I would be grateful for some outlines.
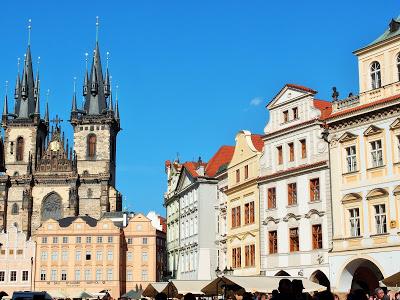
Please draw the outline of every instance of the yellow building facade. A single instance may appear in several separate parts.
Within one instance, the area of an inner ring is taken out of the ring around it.
[[[400,229],[399,225],[400,205],[400,20],[392,20],[384,34],[367,46],[354,52],[358,58],[359,68],[360,94],[342,100],[334,99],[332,113],[326,121],[329,128],[333,214],[333,243],[329,259],[331,287],[338,292],[347,292],[351,289],[360,288],[370,292],[379,285],[380,280],[398,271],[400,258]]]
[[[122,229],[114,225],[112,221],[108,219],[97,220],[88,216],[62,218],[57,221],[51,219],[43,223],[38,229],[34,237],[37,245],[35,284],[35,290],[46,291],[50,294],[63,295],[68,298],[76,298],[81,292],[98,293],[105,290],[114,298],[118,298],[125,292],[124,255],[124,242]]]
[[[228,188],[225,192],[227,196],[227,263],[234,271],[234,275],[258,275],[260,272],[260,245],[259,194],[257,179],[259,175],[259,160],[262,153],[263,146],[263,142],[260,135],[251,134],[249,131],[240,131],[236,136],[236,142],[234,154],[227,170],[228,176]]]

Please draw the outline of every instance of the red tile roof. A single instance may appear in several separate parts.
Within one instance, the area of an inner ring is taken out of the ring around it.
[[[165,234],[167,230],[167,226],[166,219],[164,217],[158,216],[158,218],[162,227],[162,230]]]
[[[201,164],[200,164],[197,162],[185,162],[183,165],[188,172],[189,172],[191,176],[195,178],[199,176],[200,176],[197,172],[196,170],[198,169],[200,165],[204,167],[204,169],[207,165],[207,163],[201,162]]]
[[[293,88],[299,89],[301,90],[315,94],[318,92],[312,89],[301,85],[293,84],[286,84],[286,86]]]
[[[349,114],[358,111],[368,108],[376,106],[380,104],[383,104],[398,100],[400,98],[400,94],[398,94],[389,97],[372,102],[357,106],[341,111],[334,113],[330,115],[326,118],[328,120],[337,117]]]
[[[315,99],[313,101],[314,107],[320,110],[321,112],[321,114],[320,119],[323,120],[327,118],[332,112],[332,103],[328,101]]]
[[[258,134],[252,134],[251,137],[252,142],[254,146],[258,151],[262,151],[263,147],[264,147],[264,143],[262,139],[262,135]]]
[[[230,162],[233,156],[235,147],[233,146],[222,146],[214,155],[209,161],[205,170],[207,176],[212,177],[214,177],[221,166]]]

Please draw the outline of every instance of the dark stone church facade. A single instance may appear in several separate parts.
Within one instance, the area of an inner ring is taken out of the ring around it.
[[[43,116],[40,111],[40,86],[39,73],[34,75],[30,45],[28,45],[21,75],[18,71],[14,95],[14,110],[9,113],[9,99],[5,96],[1,124],[4,130],[4,139],[0,143],[0,231],[5,230],[13,225],[26,232],[28,236],[32,235],[42,222],[50,218],[57,219],[69,216],[83,215],[87,214],[98,219],[105,212],[122,210],[122,197],[115,187],[116,163],[116,141],[120,126],[118,100],[113,103],[108,67],[103,75],[98,42],[96,42],[91,68],[85,72],[83,87],[84,103],[82,108],[78,108],[75,91],[72,100],[70,122],[73,128],[73,142],[71,147],[61,129],[58,117],[53,120],[49,119],[49,109],[47,103]]]

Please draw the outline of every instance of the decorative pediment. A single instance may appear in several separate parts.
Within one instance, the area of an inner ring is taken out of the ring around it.
[[[255,234],[254,233],[249,231],[249,232],[244,233],[242,237],[240,238],[243,240],[245,240],[248,236],[249,238],[249,236],[254,238],[255,236]]]
[[[325,212],[319,212],[319,211],[315,209],[312,209],[306,214],[305,215],[306,218],[311,218],[313,214],[314,215],[318,215],[320,217],[324,216]]]
[[[284,103],[287,103],[305,96],[315,94],[316,92],[311,89],[305,87],[292,84],[286,84],[267,106],[268,109],[272,109],[273,107],[278,106]]]
[[[395,130],[395,129],[399,129],[400,127],[400,118],[398,118],[390,125],[390,129]]]
[[[393,194],[395,195],[399,195],[400,193],[400,185],[399,185],[393,190]]]
[[[288,222],[290,219],[299,220],[301,219],[301,215],[296,215],[292,213],[288,213],[283,219],[284,222]]]
[[[383,129],[378,127],[374,125],[370,125],[364,132],[364,136],[369,136],[381,133],[383,130]]]
[[[273,222],[271,223],[278,224],[280,220],[279,218],[274,218],[270,216],[268,217],[263,221],[263,225],[268,225],[268,223]]]
[[[188,186],[193,183],[194,179],[193,178],[185,168],[184,168],[180,175],[177,186],[176,191],[177,192],[181,191],[182,190]]]
[[[357,137],[358,136],[354,134],[349,132],[346,132],[337,140],[342,143],[343,142],[351,141],[356,139]]]
[[[383,197],[387,196],[388,194],[387,190],[386,190],[382,188],[376,188],[378,189],[374,189],[369,192],[366,197],[368,200],[376,198]]]
[[[348,193],[350,194],[346,194],[343,198],[341,202],[342,202],[342,204],[353,202],[361,201],[362,200],[362,196],[360,194],[356,193]]]

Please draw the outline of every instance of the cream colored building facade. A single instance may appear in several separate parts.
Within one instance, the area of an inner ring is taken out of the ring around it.
[[[263,143],[260,135],[252,134],[248,131],[243,130],[238,133],[235,139],[236,143],[233,156],[228,166],[228,188],[225,192],[227,196],[227,243],[227,259],[228,269],[233,267],[233,275],[258,275],[260,272],[260,254],[259,235],[260,231],[259,212],[259,194],[257,180],[259,173],[259,160],[262,153]]]
[[[34,268],[35,250],[36,246],[32,239],[27,240],[26,234],[14,226],[11,226],[7,232],[0,232],[0,291],[5,291],[10,297],[14,291],[33,290],[33,280]]]
[[[355,52],[359,65],[360,95],[334,101],[332,114],[328,119],[330,146],[334,235],[332,252],[329,254],[331,287],[338,292],[346,292],[351,288],[363,288],[370,291],[379,285],[378,281],[399,271],[400,265],[400,219],[400,58],[400,20],[392,20],[386,32],[371,44]]]
[[[124,228],[124,235],[126,246],[126,252],[124,251],[126,266],[126,291],[134,290],[138,287],[146,288],[149,282],[161,281],[163,274],[166,270],[166,238],[165,233],[156,229],[152,224],[152,220],[141,214],[138,214],[129,219],[129,222],[126,228]]]
[[[329,274],[328,255],[331,239],[331,211],[328,154],[328,146],[321,135],[324,130],[322,118],[331,112],[331,102],[314,99],[316,91],[306,87],[287,83],[270,102],[267,106],[269,113],[269,120],[264,130],[264,152],[260,160],[261,174],[259,180],[260,200],[261,234],[261,269],[267,276],[281,275],[304,276],[329,287]]]
[[[125,293],[125,270],[124,266],[125,252],[125,243],[122,229],[118,227],[109,219],[97,220],[88,216],[79,216],[63,218],[57,221],[51,219],[43,223],[36,232],[35,237],[37,247],[35,280],[35,290],[46,291],[51,295],[53,293],[62,294],[70,299],[84,291],[97,293],[106,289],[114,299]]]

